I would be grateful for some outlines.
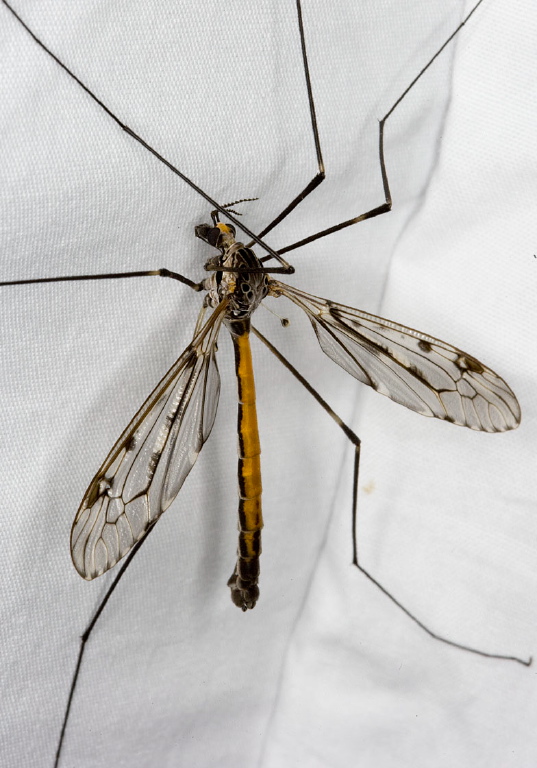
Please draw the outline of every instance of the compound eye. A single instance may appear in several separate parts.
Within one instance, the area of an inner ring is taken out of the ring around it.
[[[206,239],[208,243],[214,247],[219,248],[219,241],[222,234],[221,230],[217,226],[208,230]]]

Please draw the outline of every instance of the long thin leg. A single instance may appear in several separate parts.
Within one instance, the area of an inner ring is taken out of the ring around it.
[[[387,120],[422,76],[467,22],[484,0],[479,0],[441,47],[418,74],[392,106],[379,123],[379,158],[385,202],[379,206],[357,216],[309,236],[285,247],[276,252],[260,238],[266,234],[281,222],[304,199],[324,180],[325,176],[308,63],[300,0],[296,0],[300,38],[312,128],[319,171],[299,194],[258,236],[252,232],[226,209],[215,201],[189,178],[162,156],[129,127],[121,122],[115,114],[39,39],[6,0],[0,0],[41,48],[56,61],[61,68],[83,88],[86,93],[128,134],[139,143],[213,206],[232,221],[238,229],[246,234],[256,243],[265,249],[269,255],[262,258],[262,263],[273,257],[280,263],[280,267],[257,270],[273,273],[293,274],[294,269],[281,255],[347,227],[390,211],[392,207],[392,201],[384,158],[384,127]],[[253,270],[240,270],[248,272]]]
[[[259,237],[262,238],[283,220],[325,179],[325,171],[321,148],[310,76],[303,22],[301,4],[300,0],[296,0],[297,14],[302,56],[304,73],[306,83],[312,131],[314,140],[318,167],[318,172],[306,186],[276,218],[259,233]],[[253,241],[249,246],[253,245]],[[266,257],[261,260],[264,261]]]
[[[357,216],[311,235],[301,240],[279,249],[278,254],[283,254],[303,246],[311,242],[363,221],[389,212],[392,207],[392,200],[385,163],[384,152],[384,132],[385,124],[399,105],[416,84],[468,21],[483,1],[479,0],[434,55],[411,82],[379,122],[379,159],[385,203]],[[277,224],[308,194],[324,179],[324,170],[320,153],[320,147],[312,93],[310,84],[303,30],[300,11],[300,1],[296,0],[299,8],[299,22],[303,49],[304,65],[309,94],[312,126],[317,152],[319,167],[319,173],[298,197],[266,228],[261,232],[260,237],[264,236],[271,228]]]
[[[196,291],[203,291],[203,282],[196,283],[178,273],[169,270],[165,268],[162,268],[157,270],[137,271],[118,273],[109,273],[90,275],[61,276],[50,278],[44,278],[24,279],[12,281],[4,281],[0,282],[0,286],[19,285],[28,284],[95,280],[108,279],[119,279],[135,277],[157,276],[174,279],[188,286]]]
[[[124,563],[117,573],[113,581],[99,605],[80,639],[80,646],[77,661],[71,682],[70,688],[63,719],[54,764],[54,768],[58,768],[72,704],[84,655],[87,643],[105,607],[116,588],[119,582],[135,556],[153,529],[156,521],[147,530],[144,536],[132,549]]]
[[[234,223],[236,227],[250,237],[256,243],[267,251],[271,257],[276,259],[281,266],[268,269],[267,272],[276,273],[291,274],[295,271],[292,266],[258,236],[252,232],[226,209],[214,200],[188,177],[156,151],[128,126],[122,122],[61,60],[39,39],[21,17],[6,0],[0,0],[39,46],[92,98],[109,116],[118,126],[141,145],[206,200],[213,208],[218,210]]]
[[[485,657],[516,662],[528,667],[532,662],[532,658],[524,659],[514,656],[487,652],[451,640],[431,630],[410,611],[366,570],[358,561],[357,534],[358,484],[361,442],[359,437],[350,429],[321,396],[287,359],[256,328],[252,327],[252,332],[256,335],[317,401],[343,432],[349,441],[354,445],[355,450],[353,482],[352,519],[353,554],[353,565],[365,576],[388,598],[413,621],[431,637],[453,647]]]

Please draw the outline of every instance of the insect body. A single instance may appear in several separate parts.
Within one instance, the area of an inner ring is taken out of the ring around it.
[[[211,306],[214,312],[200,329],[200,319],[192,342],[158,386],[116,444],[86,492],[73,525],[71,547],[74,563],[80,574],[89,580],[106,572],[142,540],[176,496],[212,429],[219,395],[219,376],[215,357],[217,337],[222,323],[227,326],[233,340],[239,397],[238,428],[239,454],[239,540],[237,565],[229,583],[234,603],[244,610],[254,607],[257,600],[262,521],[260,453],[253,371],[249,340],[251,315],[267,295],[287,297],[307,313],[323,351],[351,375],[413,411],[477,430],[497,433],[517,427],[521,412],[515,396],[504,380],[473,357],[444,342],[404,326],[301,291],[268,276],[253,251],[236,240],[233,226],[219,222],[217,212],[213,211],[213,226],[197,225],[195,235],[220,250],[219,256],[206,262],[213,274],[195,287],[208,290],[203,307]]]
[[[238,388],[238,445],[239,531],[238,558],[234,572],[228,581],[233,602],[244,610],[254,607],[258,597],[259,558],[261,551],[261,531],[263,524],[261,504],[261,485],[260,446],[257,419],[254,377],[249,337],[250,331],[250,316],[269,292],[267,275],[261,271],[240,273],[242,269],[262,270],[262,264],[251,250],[234,241],[235,231],[233,227],[216,221],[216,213],[212,212],[215,226],[201,225],[196,228],[196,235],[222,251],[217,266],[232,270],[228,272],[217,271],[206,282],[205,286],[209,291],[208,297],[212,307],[226,301],[224,320],[233,340]]]
[[[250,317],[266,294],[289,299],[307,314],[324,352],[352,376],[413,411],[485,432],[500,432],[515,428],[521,417],[516,397],[503,379],[475,358],[435,338],[371,314],[306,293],[267,275],[293,271],[280,254],[350,225],[387,212],[392,206],[384,163],[383,134],[386,120],[432,61],[419,74],[380,122],[380,164],[386,201],[363,214],[274,252],[261,239],[296,207],[325,178],[308,71],[300,7],[297,3],[301,40],[319,173],[260,235],[241,228],[280,263],[272,269],[266,265],[267,256],[256,256],[250,247],[237,242],[233,226],[219,222],[218,215],[234,217],[119,120],[77,77],[77,81],[120,127],[217,209],[211,225],[198,225],[196,235],[219,250],[219,255],[207,261],[208,276],[199,283],[165,269],[138,272],[72,276],[13,281],[22,283],[160,276],[173,278],[198,291],[208,291],[190,344],[164,377],[120,437],[87,490],[72,527],[71,554],[78,572],[88,580],[100,575],[126,557],[84,635],[63,724],[62,740],[86,642],[126,567],[159,518],[175,499],[212,429],[218,404],[220,381],[216,359],[218,333],[225,324],[234,344],[239,393],[239,550],[237,564],[229,581],[233,600],[243,611],[254,606],[257,599],[261,526],[261,490],[260,453],[255,406],[255,392],[249,345]],[[360,441],[284,357],[253,329],[338,424],[355,448],[353,512],[356,516]],[[401,608],[400,604],[359,564],[355,541],[354,564]],[[51,51],[30,31],[35,40],[50,55]],[[70,77],[74,74],[55,57]]]

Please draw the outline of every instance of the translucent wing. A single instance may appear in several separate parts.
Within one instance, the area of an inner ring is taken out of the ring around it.
[[[270,283],[273,295],[285,295],[307,313],[323,351],[350,374],[382,394],[416,412],[487,432],[505,431],[517,427],[520,422],[520,408],[514,393],[503,379],[476,359],[449,344],[409,328],[337,303],[310,295],[275,280]]]
[[[216,342],[223,316],[224,301],[212,315],[146,401],[114,446],[88,488],[75,518],[71,534],[71,552],[74,565],[83,577],[90,580],[104,573],[125,556],[174,500],[212,429],[219,399],[220,379],[215,358]]]

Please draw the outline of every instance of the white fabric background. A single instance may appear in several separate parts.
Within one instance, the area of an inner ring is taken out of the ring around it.
[[[350,566],[351,449],[330,419],[254,339],[263,458],[265,524],[260,603],[246,615],[233,608],[225,583],[233,567],[236,543],[236,408],[231,345],[222,332],[219,357],[223,388],[215,429],[181,493],[133,563],[90,640],[68,729],[62,766],[309,767],[416,768],[528,768],[537,762],[535,669],[465,654],[430,639]],[[529,0],[489,0],[388,124],[386,154],[395,212],[348,229],[293,254],[293,285],[397,320],[458,345],[504,375],[522,403],[523,423],[516,432],[489,436],[420,417],[361,387],[322,354],[306,319],[273,301],[274,310],[292,318],[288,330],[262,309],[255,319],[363,439],[359,537],[363,563],[431,628],[459,642],[525,657],[537,652],[536,359],[536,156],[535,122],[537,10]],[[69,562],[69,530],[83,491],[120,431],[190,338],[200,297],[183,287],[157,279],[1,289],[1,562],[0,717],[2,765],[51,767],[80,637],[110,577],[85,584]],[[315,174],[314,162],[293,2],[33,2],[18,0],[17,8],[38,33],[121,118],[223,204],[242,196],[261,198],[243,208],[248,226],[259,231]],[[199,280],[209,249],[193,237],[193,226],[208,217],[207,205],[119,130],[56,66],[1,7],[1,279],[168,267]],[[328,181],[268,239],[276,248],[383,202],[377,159],[377,122],[462,16],[464,3],[384,0],[330,3],[305,0],[304,17]]]

